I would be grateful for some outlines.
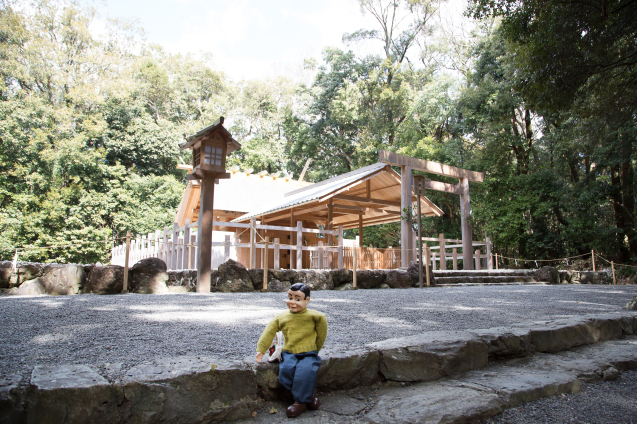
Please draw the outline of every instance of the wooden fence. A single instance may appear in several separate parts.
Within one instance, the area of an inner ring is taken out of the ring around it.
[[[279,239],[275,238],[268,245],[268,249],[274,250],[274,268],[279,268],[280,250],[288,250],[298,252],[318,252],[317,258],[325,258],[325,266],[343,268],[343,229],[341,225],[335,230],[323,230],[306,228],[302,228],[302,222],[298,221],[296,227],[273,226],[258,224],[254,218],[249,224],[214,221],[213,225],[217,227],[239,228],[249,232],[249,242],[245,243],[236,242],[231,236],[226,236],[224,242],[213,242],[211,247],[224,247],[224,260],[230,259],[230,247],[250,248],[250,264],[243,264],[248,268],[255,268],[264,264],[256,264],[257,249],[265,249],[266,245],[264,240],[257,240],[257,231],[262,230],[296,232],[296,244],[281,244]],[[172,229],[168,227],[146,235],[139,235],[131,240],[129,252],[129,262],[130,266],[143,259],[153,257],[161,259],[166,263],[168,269],[195,269],[197,265],[197,235],[193,228],[197,228],[197,222],[191,223],[187,219],[185,225],[180,227],[175,223]],[[310,233],[337,236],[338,245],[334,246],[323,246],[321,241],[318,246],[303,246],[303,233]],[[113,247],[111,258],[111,264],[124,266],[126,256],[126,243]],[[295,265],[295,269],[302,269],[302,254],[297,254],[296,264],[290,263],[291,267]],[[335,263],[331,262],[335,256]]]

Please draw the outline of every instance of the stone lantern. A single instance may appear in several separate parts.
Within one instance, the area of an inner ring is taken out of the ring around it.
[[[224,117],[220,117],[215,123],[186,138],[186,142],[180,145],[181,150],[192,149],[193,153],[192,171],[186,178],[190,180],[201,180],[200,201],[200,207],[197,239],[199,256],[198,261],[197,292],[210,292],[212,233],[214,216],[213,212],[214,200],[214,185],[217,180],[230,177],[225,168],[227,155],[232,152],[241,148],[240,144],[234,140],[229,132],[223,127]]]

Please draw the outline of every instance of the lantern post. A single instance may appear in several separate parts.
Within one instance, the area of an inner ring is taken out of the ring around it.
[[[186,138],[186,142],[179,145],[182,150],[191,149],[193,153],[192,165],[193,169],[186,180],[200,180],[200,209],[198,217],[198,230],[197,239],[198,249],[197,284],[196,292],[201,293],[209,293],[211,288],[211,270],[212,236],[214,216],[214,186],[219,179],[230,178],[230,174],[226,172],[226,158],[228,154],[241,148],[240,144],[234,140],[229,132],[223,127],[224,117],[220,117],[215,123]]]

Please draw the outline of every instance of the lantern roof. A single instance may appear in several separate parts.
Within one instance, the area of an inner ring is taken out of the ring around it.
[[[241,146],[237,141],[233,139],[230,133],[223,127],[224,117],[220,116],[214,123],[200,130],[194,134],[186,137],[186,142],[179,145],[181,150],[184,150],[190,148],[196,143],[209,137],[209,135],[216,131],[220,132],[226,141],[227,146],[227,150],[226,154],[230,154],[232,152],[241,148]]]

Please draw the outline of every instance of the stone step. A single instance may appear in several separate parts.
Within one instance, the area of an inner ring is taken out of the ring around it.
[[[524,277],[533,276],[536,270],[530,270],[522,269],[520,270],[434,270],[433,274],[435,278],[442,277],[490,277],[509,276]]]
[[[512,282],[504,282],[488,283],[490,282],[482,283],[476,283],[472,282],[468,283],[447,283],[439,284],[436,282],[436,287],[446,287],[469,286],[495,286],[518,285],[550,285],[550,283],[546,282],[526,281],[528,282]]]
[[[619,369],[637,366],[637,313],[628,312],[592,315],[478,330],[454,331],[433,331],[371,343],[363,347],[346,351],[325,349],[321,351],[322,363],[317,376],[317,391],[352,393],[358,402],[326,398],[323,410],[298,417],[297,422],[356,422],[363,410],[365,422],[388,423],[416,422],[420,423],[461,422],[492,416],[507,407],[561,390],[576,390],[579,379],[594,379],[617,373],[608,368],[608,363]],[[0,381],[0,423],[44,422],[99,423],[141,422],[140,417],[159,423],[227,422],[251,417],[254,411],[284,399],[285,395],[277,380],[278,364],[256,364],[252,356],[243,362],[222,360],[205,356],[150,359],[125,371],[123,377],[109,373],[109,369],[81,364],[35,367],[29,380],[24,382],[21,375],[1,376]],[[285,408],[256,413],[256,422],[273,422],[273,415],[284,413]],[[570,349],[588,345],[592,353],[583,356]],[[524,368],[519,375],[510,374],[513,366]],[[612,350],[612,362],[608,356],[601,348]],[[458,417],[448,420],[449,413]],[[503,365],[501,361],[516,358]]]
[[[527,276],[438,276],[434,275],[436,285],[445,284],[472,283],[482,284],[487,283],[511,283],[516,282],[520,283],[529,282],[535,282],[534,278]]]
[[[473,422],[495,416],[510,408],[545,397],[571,393],[579,391],[583,382],[617,379],[622,371],[637,369],[637,336],[629,336],[622,340],[609,341],[552,354],[540,353],[530,357],[501,361],[481,369],[433,382],[409,384],[390,383],[321,396],[322,405],[319,411],[308,411],[294,420],[298,424],[339,423],[409,424],[413,423],[432,424]],[[254,418],[238,421],[234,424],[262,424],[286,421],[285,410],[289,403],[281,402],[271,402],[259,410]]]

